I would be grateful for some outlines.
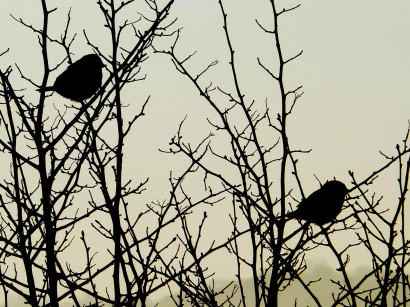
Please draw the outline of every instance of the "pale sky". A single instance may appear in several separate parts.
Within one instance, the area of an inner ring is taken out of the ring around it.
[[[302,50],[304,54],[288,66],[286,74],[288,89],[302,85],[305,93],[288,121],[290,143],[293,148],[312,149],[312,153],[299,157],[299,171],[305,186],[305,192],[310,193],[319,187],[313,175],[324,181],[335,177],[351,187],[348,170],[353,170],[360,181],[385,163],[385,159],[379,154],[380,150],[389,155],[395,154],[395,145],[403,140],[410,116],[410,36],[408,32],[410,25],[410,0],[385,1],[377,0],[355,1],[304,0],[281,2],[302,4],[300,8],[282,17],[280,27],[283,50],[287,59]],[[151,177],[148,191],[142,197],[144,202],[168,197],[168,172],[180,170],[182,161],[175,156],[159,153],[158,148],[167,149],[170,138],[174,135],[181,120],[187,115],[185,134],[194,143],[207,134],[207,123],[204,115],[212,117],[212,112],[189,82],[179,76],[166,56],[154,55],[142,66],[148,80],[137,84],[130,92],[129,102],[140,105],[148,95],[152,96],[145,117],[138,123],[128,144],[129,149],[127,175],[141,180]],[[274,65],[274,45],[271,37],[260,30],[255,22],[255,17],[266,26],[270,25],[264,1],[227,1],[225,8],[228,14],[228,26],[232,31],[232,40],[239,59],[240,75],[245,95],[262,103],[267,99],[273,111],[276,107],[274,84],[258,65],[256,60],[258,56],[268,65]],[[223,67],[226,63],[227,49],[223,42],[222,21],[216,0],[177,0],[171,15],[180,17],[175,27],[183,27],[179,52],[186,55],[197,50],[192,66],[193,71],[198,71],[215,59],[221,60],[215,74],[211,71],[208,78],[224,85]],[[39,27],[39,1],[16,0],[4,1],[0,2],[0,53],[9,47],[11,52],[0,58],[0,69],[16,63],[37,82],[41,82],[41,56],[36,37],[12,19],[9,13]],[[108,33],[101,30],[102,22],[95,1],[66,0],[63,5],[58,1],[50,1],[50,7],[59,6],[51,25],[54,33],[60,33],[64,28],[65,15],[71,5],[73,28],[79,31],[73,48],[75,60],[92,51],[86,45],[82,33],[83,28],[92,35],[94,43],[108,49]],[[389,191],[397,191],[396,174],[392,174],[376,188],[378,192],[396,200]],[[34,89],[28,83],[21,83],[27,90],[27,97],[39,98]],[[56,47],[52,56],[61,57],[64,52]],[[14,79],[18,82],[19,77],[15,68]],[[54,104],[62,100],[53,96]],[[57,75],[50,77],[51,83]]]
[[[289,123],[291,145],[305,149],[312,148],[312,153],[305,156],[302,164],[306,167],[306,180],[313,173],[323,178],[330,176],[345,176],[348,169],[367,172],[383,161],[377,151],[393,152],[396,143],[402,139],[406,130],[410,112],[409,93],[406,89],[410,81],[410,37],[406,34],[410,24],[408,16],[410,5],[408,1],[377,1],[301,1],[301,7],[282,18],[281,31],[282,45],[286,56],[291,56],[303,49],[303,55],[288,67],[287,74],[289,87],[303,85],[304,94]],[[269,22],[263,14],[261,1],[245,8],[246,1],[238,1],[233,8],[227,1],[228,25],[231,25],[233,39],[239,57],[244,57],[242,64],[246,73],[243,77],[245,93],[250,92],[249,97],[263,99],[272,97],[269,86],[273,84],[257,65],[256,57],[261,57],[268,64],[273,50],[273,45],[269,36],[259,31],[254,19]],[[191,103],[187,97],[188,93],[195,99],[197,94],[186,80],[176,80],[178,76],[166,58],[155,56],[146,64],[145,73],[154,68],[155,74],[148,77],[148,83],[135,86],[138,94],[142,90],[161,87],[161,91],[151,93],[155,101],[149,106],[150,116],[159,117],[159,121],[147,119],[153,125],[164,125],[153,147],[160,147],[163,142],[169,139],[184,116],[201,108],[201,102]],[[183,26],[182,39],[184,52],[199,51],[195,59],[199,69],[215,58],[223,64],[224,47],[219,44],[222,40],[220,12],[216,1],[196,0],[198,1],[177,1],[172,13],[179,16],[178,26]],[[35,1],[4,1],[0,4],[1,36],[0,51],[11,48],[10,53],[0,59],[0,65],[17,63],[39,82],[41,74],[41,56],[36,37],[12,19],[9,14],[23,18],[29,23],[39,25],[38,6]],[[52,15],[53,32],[59,33],[65,26],[57,21],[64,21],[68,6],[72,6],[72,29],[84,29],[91,34],[98,29],[102,22],[101,17],[95,13],[89,18],[96,6],[95,1],[89,1],[85,4],[66,0],[63,7],[59,2],[51,1],[50,8],[58,4],[59,11]],[[85,44],[81,31],[74,45],[75,58],[91,51]],[[100,30],[94,41],[101,46],[105,46],[108,33]],[[54,54],[63,55],[62,51],[54,47]],[[153,142],[151,137],[145,141]]]

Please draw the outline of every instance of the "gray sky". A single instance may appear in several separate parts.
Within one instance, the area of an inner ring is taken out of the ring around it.
[[[395,152],[395,144],[401,142],[407,129],[410,112],[410,36],[407,32],[410,28],[410,2],[405,0],[387,1],[376,0],[356,1],[303,0],[300,8],[282,17],[280,27],[283,48],[286,59],[303,50],[303,55],[287,67],[286,78],[289,89],[302,85],[305,93],[289,120],[290,144],[295,148],[312,149],[311,153],[300,158],[299,171],[305,184],[305,192],[310,193],[318,187],[314,174],[323,181],[335,177],[351,187],[347,171],[352,169],[360,180],[385,163],[380,151],[392,156]],[[204,114],[213,115],[189,82],[179,77],[165,56],[155,55],[146,64],[144,71],[148,74],[146,82],[137,84],[130,92],[129,100],[141,104],[148,95],[152,95],[146,117],[137,125],[133,135],[134,142],[128,143],[130,154],[126,158],[131,163],[126,176],[140,178],[151,177],[148,191],[143,197],[145,201],[168,196],[167,185],[169,171],[180,169],[180,159],[157,152],[158,148],[166,149],[181,120],[188,114],[186,136],[194,141],[205,135],[207,130]],[[241,66],[240,76],[246,96],[262,102],[267,98],[273,110],[277,107],[273,82],[257,65],[257,56],[269,65],[274,65],[274,45],[271,37],[260,30],[255,22],[255,17],[265,25],[270,26],[263,1],[226,1],[228,24],[232,30],[232,38]],[[222,73],[215,75],[210,73],[209,77],[224,85],[223,67],[226,63],[226,47],[223,43],[222,23],[217,1],[201,0],[180,0],[174,7],[174,14],[179,16],[178,26],[183,26],[181,41],[181,55],[198,50],[192,68],[198,71],[212,60],[219,59]],[[9,14],[25,19],[27,23],[39,25],[38,1],[15,0],[0,2],[0,53],[10,46],[10,53],[0,59],[1,68],[17,62],[37,83],[41,80],[41,56],[36,37],[12,19]],[[94,43],[107,48],[108,32],[101,31],[102,21],[94,1],[65,1],[62,8],[59,1],[50,1],[61,10],[52,20],[53,32],[58,33],[64,29],[63,19],[69,6],[72,5],[73,29],[80,30],[74,48],[76,59],[91,51],[85,44],[81,29],[93,34]],[[386,181],[376,186],[380,194],[386,194],[386,200],[396,200],[389,191],[397,191],[395,173],[386,175]],[[33,88],[28,88],[27,96],[39,99]],[[55,47],[53,56],[63,56],[62,50]],[[54,97],[56,104],[62,100]]]
[[[281,37],[285,56],[290,57],[303,49],[303,56],[287,67],[288,88],[303,85],[304,95],[289,123],[291,145],[305,149],[312,148],[312,153],[305,156],[301,165],[304,169],[307,180],[313,173],[324,179],[334,175],[346,179],[346,170],[351,169],[366,173],[384,161],[377,151],[393,152],[396,143],[402,139],[406,130],[410,112],[409,93],[406,89],[410,81],[410,37],[406,34],[410,24],[407,13],[410,8],[409,1],[301,1],[301,7],[281,19]],[[234,7],[227,1],[226,8],[234,42],[244,70],[243,85],[249,97],[261,99],[268,98],[274,104],[269,86],[273,84],[257,65],[256,57],[261,57],[268,65],[274,51],[271,37],[259,31],[253,19],[257,18],[269,26],[269,21],[263,14],[263,1],[257,2],[246,8],[245,1],[237,1]],[[153,68],[156,73],[148,78],[147,84],[137,85],[135,93],[148,92],[153,88],[161,87],[161,91],[151,93],[155,101],[149,106],[150,116],[159,117],[160,123],[170,125],[162,128],[154,148],[159,146],[171,136],[180,121],[185,115],[202,109],[201,101],[191,102],[190,98],[197,98],[196,93],[188,82],[178,79],[167,59],[155,56],[147,65],[146,72]],[[201,69],[209,60],[220,59],[226,50],[222,44],[221,18],[216,1],[179,1],[174,7],[174,13],[179,16],[178,26],[183,26],[181,41],[185,44],[182,54],[197,50],[196,62]],[[12,20],[9,14],[25,19],[30,24],[39,25],[39,6],[36,1],[3,1],[0,5],[1,36],[0,51],[10,47],[12,51],[0,60],[2,66],[15,62],[39,82],[41,74],[41,57],[36,38],[27,30]],[[57,5],[60,11],[51,16],[52,32],[59,33],[64,27],[64,15],[71,4],[73,29],[85,29],[90,33],[99,32],[94,41],[101,46],[106,46],[107,32],[99,31],[102,19],[95,11],[97,7],[94,1],[80,4],[73,0]],[[74,44],[75,57],[90,52],[80,31]],[[54,54],[62,55],[61,49],[53,48]],[[57,2],[51,1],[50,7],[56,6]]]

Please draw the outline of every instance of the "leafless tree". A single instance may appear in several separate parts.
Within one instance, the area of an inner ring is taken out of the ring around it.
[[[405,306],[409,299],[410,286],[408,278],[409,246],[406,231],[405,210],[410,164],[409,130],[393,155],[385,155],[386,163],[360,179],[350,170],[351,186],[343,211],[335,221],[319,227],[287,218],[288,214],[306,197],[297,163],[310,151],[291,146],[287,123],[303,94],[302,87],[289,88],[284,77],[289,63],[296,64],[303,51],[290,55],[284,53],[282,43],[281,18],[290,18],[299,5],[281,8],[275,0],[267,1],[271,16],[269,23],[255,19],[258,30],[273,42],[272,56],[274,64],[262,57],[255,58],[255,65],[270,78],[277,93],[276,100],[257,101],[247,97],[233,35],[235,31],[226,1],[218,0],[221,29],[228,57],[205,62],[192,50],[194,46],[181,45],[184,32],[170,15],[175,1],[96,1],[96,12],[102,16],[110,38],[109,49],[85,30],[77,34],[72,30],[71,11],[65,12],[49,7],[46,0],[41,0],[43,16],[41,27],[14,16],[15,21],[38,37],[44,69],[41,81],[37,81],[16,64],[0,70],[0,149],[3,163],[10,166],[9,173],[2,172],[0,184],[0,282],[4,295],[4,306],[13,306],[9,292],[19,295],[29,306],[58,306],[66,303],[76,306],[148,306],[150,300],[163,288],[168,288],[172,302],[177,306],[282,306],[282,296],[296,284],[310,297],[310,305],[326,306],[317,285],[332,285],[333,306]],[[170,196],[166,199],[157,198],[147,205],[139,201],[139,195],[150,188],[149,178],[127,178],[125,174],[127,150],[131,133],[145,115],[151,96],[128,99],[126,91],[145,79],[142,68],[153,51],[170,59],[176,70],[198,93],[199,103],[205,103],[209,111],[207,132],[202,137],[199,132],[192,138],[186,137],[188,116],[181,122],[167,149],[161,150],[174,157],[184,157],[186,167],[179,171],[171,170],[169,178]],[[93,97],[81,103],[71,102],[54,106],[47,102],[52,99],[41,91],[37,100],[20,88],[16,79],[23,80],[35,90],[50,84],[51,77],[78,56],[73,44],[81,33],[92,52],[100,56],[106,66],[102,86]],[[323,248],[336,259],[335,278],[326,276],[313,280],[305,274],[310,265],[306,256]],[[394,167],[398,169],[398,203],[386,204],[372,186],[380,176]],[[219,257],[234,264],[235,272],[228,282],[219,282],[210,261]],[[352,275],[349,264],[357,248],[369,261],[369,270],[358,279]],[[230,213],[222,217],[230,229],[229,234],[212,236],[209,228],[216,228],[213,212],[216,207]],[[52,13],[67,17],[65,28],[57,39],[52,34]],[[213,70],[224,66],[226,77],[220,82]],[[348,236],[353,239],[347,243],[340,243],[338,236]],[[73,262],[72,256],[81,253],[82,263]],[[65,54],[54,64],[53,53]],[[164,48],[162,42],[170,40],[172,45]],[[0,57],[11,56],[7,50]],[[305,305],[296,300],[290,304]],[[199,61],[203,67],[195,71]],[[248,275],[252,286],[249,291]]]
[[[88,37],[87,30],[83,33],[90,48],[104,60],[108,76],[98,92],[86,102],[55,108],[46,103],[48,98],[42,90],[37,102],[13,86],[13,77],[16,66],[21,77],[35,88],[45,87],[49,82],[50,75],[60,67],[72,62],[73,49],[72,44],[76,37],[71,28],[71,11],[68,12],[65,30],[58,39],[50,34],[52,26],[50,15],[60,13],[56,8],[50,8],[45,0],[41,2],[43,15],[42,26],[31,25],[29,21],[13,17],[20,25],[29,29],[38,37],[44,68],[43,78],[40,83],[26,75],[17,65],[1,70],[1,150],[10,165],[10,176],[1,179],[1,281],[7,306],[9,291],[19,294],[30,306],[57,306],[68,298],[75,306],[81,306],[85,295],[92,298],[95,307],[105,303],[121,306],[134,306],[138,303],[145,307],[147,296],[168,281],[157,280],[152,265],[157,259],[156,241],[162,227],[160,218],[158,227],[139,238],[132,227],[138,220],[128,215],[127,198],[142,192],[148,178],[135,185],[130,181],[125,183],[123,173],[124,142],[132,127],[143,114],[149,97],[138,107],[133,105],[131,117],[125,116],[122,109],[126,107],[121,94],[126,86],[142,79],[141,65],[146,59],[153,40],[157,35],[166,35],[166,30],[172,21],[165,21],[173,1],[167,2],[160,6],[154,1],[149,0],[142,3],[128,1],[117,4],[113,1],[97,1],[98,6],[111,36],[111,52],[104,55],[98,43]],[[91,224],[113,247],[107,247],[112,257],[105,257],[102,263],[85,231],[80,231],[85,222]],[[75,268],[68,257],[72,252],[84,254],[82,268]],[[59,50],[66,54],[56,65],[51,64],[50,55]],[[112,281],[101,287],[96,281],[103,274],[112,274]],[[124,36],[134,43],[128,50],[123,45]],[[135,21],[126,20],[123,15],[127,9],[127,17],[134,10]],[[143,244],[152,247],[148,255],[140,251]],[[111,225],[97,221],[103,215],[107,215]],[[103,129],[114,129],[117,134],[106,134]],[[82,252],[78,244],[84,245]]]
[[[174,43],[169,50],[156,50],[170,58],[178,72],[186,78],[198,92],[202,103],[207,103],[213,116],[208,119],[210,133],[198,141],[187,140],[184,136],[182,123],[176,135],[172,138],[169,153],[182,155],[190,159],[192,163],[180,179],[180,191],[188,201],[194,196],[183,187],[182,181],[200,175],[203,179],[204,191],[208,191],[208,196],[219,196],[232,204],[232,234],[226,241],[199,251],[200,239],[206,237],[205,226],[207,216],[205,214],[195,236],[191,235],[185,215],[181,217],[187,254],[194,260],[196,272],[177,281],[181,290],[175,303],[181,306],[184,298],[194,306],[220,306],[225,304],[247,306],[280,306],[280,295],[295,283],[299,283],[317,306],[323,306],[321,295],[312,287],[321,280],[305,280],[303,272],[309,267],[305,256],[322,246],[328,249],[336,258],[339,264],[340,280],[331,280],[338,287],[333,294],[334,306],[404,306],[408,300],[409,294],[408,276],[405,270],[408,264],[408,243],[405,230],[405,196],[408,189],[409,157],[408,135],[392,157],[387,157],[388,162],[359,183],[350,171],[353,186],[350,190],[348,203],[338,220],[323,227],[304,225],[295,228],[295,222],[286,218],[287,213],[295,208],[298,200],[305,198],[302,181],[299,175],[297,166],[301,156],[310,151],[291,148],[288,136],[288,119],[303,94],[301,86],[289,89],[285,82],[284,76],[287,66],[302,55],[302,51],[291,56],[284,54],[281,43],[280,21],[300,6],[281,7],[274,1],[269,1],[271,12],[271,23],[265,24],[256,20],[257,25],[274,43],[275,48],[272,52],[276,67],[270,68],[262,58],[257,58],[258,65],[273,81],[279,94],[279,104],[267,101],[265,105],[246,97],[242,80],[240,76],[241,65],[231,36],[237,29],[230,27],[229,16],[223,1],[218,1],[228,57],[229,70],[224,81],[213,81],[212,70],[225,59],[202,63],[204,69],[192,70],[201,62],[195,52],[186,53],[187,47],[181,46],[180,39],[184,32],[178,32]],[[377,177],[395,164],[399,164],[399,201],[388,210],[380,205],[379,201],[366,189]],[[233,255],[237,264],[236,283],[214,288],[213,274],[204,263],[207,256],[222,247]],[[366,248],[372,269],[357,282],[347,268],[352,250]],[[357,238],[346,246],[338,246],[337,235],[349,235]],[[253,286],[252,293],[246,290],[245,277],[251,271]],[[251,251],[250,256],[243,254],[244,250]],[[270,135],[268,140],[278,140],[266,142],[266,134]],[[381,253],[379,243],[385,249]],[[388,217],[392,209],[394,214]]]

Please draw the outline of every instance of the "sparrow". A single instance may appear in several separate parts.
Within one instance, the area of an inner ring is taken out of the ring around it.
[[[101,85],[102,81],[102,68],[104,66],[99,56],[94,54],[89,54],[68,66],[66,70],[57,77],[53,86],[46,87],[38,89],[41,92],[54,91],[66,98],[79,102],[94,95]]]
[[[348,192],[348,190],[342,182],[335,180],[328,181],[319,189],[300,202],[296,210],[290,213],[288,217],[306,221],[310,223],[314,223],[320,225],[333,221],[341,211],[344,200]]]

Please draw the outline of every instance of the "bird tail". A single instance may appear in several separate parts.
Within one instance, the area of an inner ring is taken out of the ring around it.
[[[48,86],[46,87],[42,87],[38,89],[36,90],[41,93],[41,92],[54,91],[54,87],[52,86]]]

